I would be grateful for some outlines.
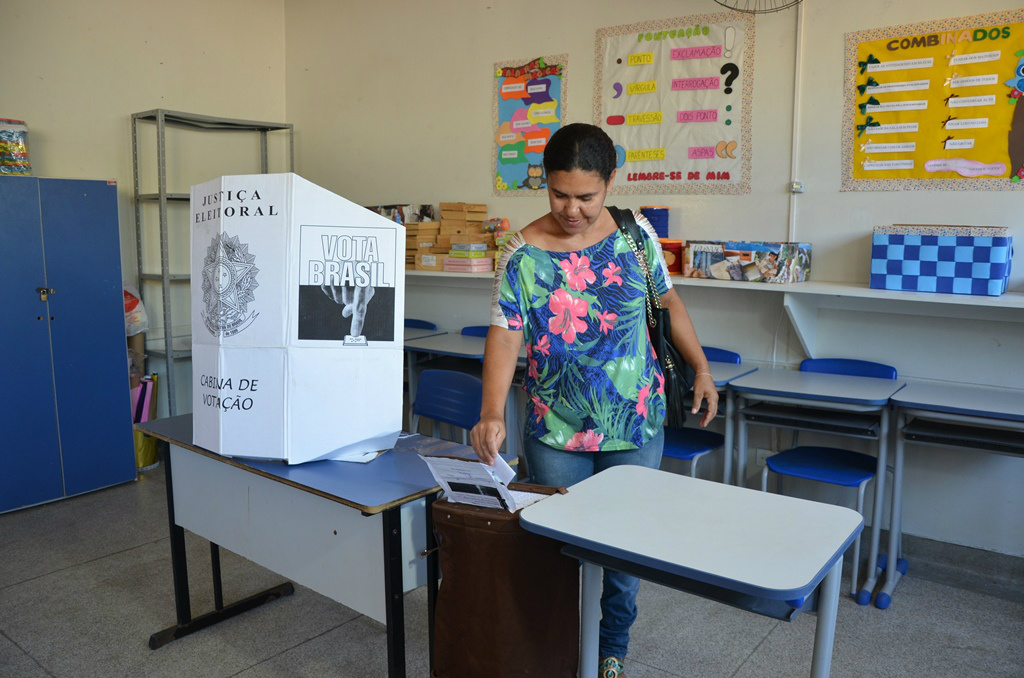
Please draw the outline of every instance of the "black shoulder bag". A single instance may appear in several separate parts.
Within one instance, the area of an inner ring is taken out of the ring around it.
[[[647,322],[651,341],[665,379],[666,415],[666,426],[670,428],[682,428],[687,414],[684,400],[687,393],[692,389],[695,373],[691,366],[684,360],[672,341],[669,309],[662,306],[644,255],[640,230],[631,210],[622,210],[608,205],[609,211],[633,252],[642,271],[646,282],[645,298],[647,313]]]

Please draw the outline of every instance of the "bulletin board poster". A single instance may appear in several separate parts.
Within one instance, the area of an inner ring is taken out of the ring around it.
[[[543,154],[548,140],[560,127],[565,115],[564,102],[567,90],[568,54],[562,54],[531,59],[496,63],[494,73],[494,99],[493,110],[495,137],[493,156],[493,176],[494,196],[527,196],[546,195],[546,174],[543,167]]]
[[[618,165],[613,192],[629,194],[737,194],[750,192],[751,156],[751,118],[754,60],[754,18],[749,14],[726,12],[652,21],[599,29],[596,36],[595,59],[594,122],[609,134],[616,146]]]
[[[1024,89],[1024,9],[850,33],[846,35],[846,104],[844,113],[843,190],[893,191],[906,190],[1024,190],[1024,104],[1021,100]]]

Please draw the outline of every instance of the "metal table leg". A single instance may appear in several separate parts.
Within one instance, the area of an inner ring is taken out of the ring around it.
[[[745,405],[745,399],[741,396],[737,396],[735,406],[736,416],[736,443],[737,447],[736,454],[736,474],[735,485],[742,487],[746,487],[746,475],[747,435],[747,426],[742,411]]]
[[[903,429],[906,423],[906,414],[900,409],[896,422],[896,437],[894,451],[894,467],[890,524],[886,569],[886,577],[884,587],[875,598],[875,606],[879,609],[887,609],[891,603],[891,597],[896,586],[907,569],[907,563],[900,552],[901,540],[902,496],[904,452],[905,442],[903,435]]]
[[[402,555],[400,505],[386,510],[382,513],[383,535],[383,551],[386,606],[386,623],[388,670],[388,678],[405,678],[406,674]]]
[[[833,652],[835,625],[837,616],[842,564],[842,558],[838,558],[820,585],[818,603],[817,616],[811,672],[811,678],[828,678],[830,674],[831,661]]]
[[[881,410],[878,444],[878,456],[876,468],[875,491],[873,506],[871,537],[867,566],[868,576],[856,596],[856,602],[860,605],[868,605],[871,601],[875,587],[878,582],[882,572],[879,557],[879,553],[881,526],[883,518],[885,477],[887,469],[887,444],[889,433],[889,414],[888,405]]]
[[[439,494],[433,494],[425,497],[426,507],[426,558],[427,580],[429,664],[429,668],[433,671],[434,663],[435,612],[438,592],[439,566],[439,558],[438,545],[436,539],[432,514],[432,507]]]
[[[580,649],[580,676],[587,678],[597,675],[599,657],[598,652],[599,626],[601,613],[600,608],[600,602],[603,573],[603,568],[587,561],[582,561]]]
[[[734,434],[735,398],[733,390],[725,386],[726,401],[724,431],[723,474],[723,484],[730,484],[731,480],[733,455],[734,455]]]
[[[219,547],[211,542],[211,564],[214,581],[215,610],[193,619],[190,607],[190,595],[185,546],[184,529],[175,523],[171,453],[169,448],[163,460],[165,470],[172,571],[177,624],[150,635],[149,647],[154,650],[166,644],[276,599],[294,593],[293,583],[286,582],[226,606],[224,605],[220,577]]]

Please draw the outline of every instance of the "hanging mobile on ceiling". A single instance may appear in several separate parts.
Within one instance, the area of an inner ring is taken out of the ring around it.
[[[735,11],[752,14],[764,14],[776,12],[784,10],[800,4],[801,0],[713,0],[718,4]]]

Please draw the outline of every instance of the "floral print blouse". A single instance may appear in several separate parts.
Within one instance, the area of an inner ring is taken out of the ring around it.
[[[658,432],[665,418],[664,379],[650,343],[646,325],[645,280],[634,253],[619,229],[601,241],[576,252],[550,252],[528,244],[518,234],[505,246],[495,277],[491,323],[522,332],[528,360],[524,387],[529,396],[525,434],[553,447],[575,451],[623,450],[640,448]],[[634,215],[641,228],[642,244],[659,295],[668,292],[668,273],[654,229],[641,214]]]

